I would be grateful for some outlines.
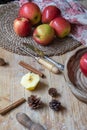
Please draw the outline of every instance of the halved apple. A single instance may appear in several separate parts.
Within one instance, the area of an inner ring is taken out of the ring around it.
[[[22,78],[20,83],[21,83],[22,86],[28,90],[34,90],[37,86],[38,82],[39,84],[40,79],[39,75],[29,72],[30,73],[25,74]]]

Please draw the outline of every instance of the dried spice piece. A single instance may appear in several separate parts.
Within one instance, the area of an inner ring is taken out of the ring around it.
[[[7,106],[4,108],[0,110],[0,114],[3,115],[7,114],[9,112],[18,106],[27,101],[26,100],[25,98],[22,98],[14,102],[8,106]]]
[[[56,111],[60,110],[61,104],[58,100],[52,99],[51,103],[50,101],[49,103],[49,107],[55,111]]]
[[[42,102],[39,96],[38,98],[36,95],[30,95],[32,96],[28,97],[28,102],[29,106],[33,109],[41,108],[43,103]]]
[[[6,64],[6,63],[3,58],[0,58],[0,66],[2,66]]]
[[[57,90],[54,88],[50,88],[48,91],[49,95],[53,97],[56,97],[58,94]]]

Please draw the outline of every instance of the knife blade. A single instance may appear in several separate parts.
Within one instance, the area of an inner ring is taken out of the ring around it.
[[[61,71],[65,70],[64,69],[64,65],[60,63],[57,62],[51,58],[45,55],[44,52],[35,47],[34,46],[27,43],[23,43],[23,45],[27,47],[33,51],[40,56],[44,58],[53,64]]]

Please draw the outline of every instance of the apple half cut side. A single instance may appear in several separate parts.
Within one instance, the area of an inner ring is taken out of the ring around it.
[[[30,90],[34,90],[37,86],[40,80],[40,79],[39,75],[35,74],[30,72],[30,73],[25,74],[22,78],[20,84],[21,82],[21,84],[25,89]]]

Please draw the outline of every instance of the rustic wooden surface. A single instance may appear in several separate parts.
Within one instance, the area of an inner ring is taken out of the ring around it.
[[[18,123],[16,119],[16,113],[21,112],[23,112],[29,115],[33,121],[41,123],[41,124],[47,128],[47,130],[87,130],[87,114],[86,116],[87,110],[87,105],[78,100],[72,93],[70,90],[68,85],[65,79],[64,74],[57,75],[53,74],[46,69],[45,69],[40,65],[33,59],[30,57],[17,55],[7,51],[0,48],[0,57],[5,59],[6,62],[8,62],[8,65],[4,67],[0,67],[0,109],[1,109],[20,98],[24,97],[26,98],[32,94],[34,94],[40,96],[45,105],[42,109],[35,111],[30,109],[27,103],[27,102],[20,106],[15,109],[6,115],[4,116],[0,116],[0,130],[25,130],[25,128]],[[40,83],[36,90],[32,92],[24,89],[20,84],[21,77],[26,73],[29,71],[25,69],[18,65],[18,64],[20,60],[22,60],[36,68],[42,72],[46,75],[46,78],[42,79],[41,77],[40,82]],[[61,103],[64,108],[64,109],[58,112],[55,112],[49,108],[48,104],[51,100],[51,98],[48,94],[48,89],[52,87],[55,87],[59,93],[59,95],[57,98]],[[61,56],[52,57],[52,58],[61,63],[64,64],[66,61],[71,52],[69,52]]]
[[[35,111],[30,109],[27,103],[27,102],[20,106],[15,109],[6,115],[4,116],[0,116],[0,130],[25,130],[25,128],[18,123],[15,116],[16,116],[16,113],[21,112],[23,112],[29,115],[33,121],[41,123],[42,125],[46,127],[47,130],[87,130],[87,114],[86,116],[87,110],[87,104],[83,103],[76,98],[72,93],[70,90],[68,85],[65,79],[64,74],[58,75],[53,74],[46,69],[45,69],[40,65],[33,59],[31,57],[21,56],[4,50],[0,48],[0,57],[5,59],[9,64],[8,65],[4,67],[0,67],[0,109],[1,109],[7,106],[13,102],[17,100],[22,97],[24,97],[26,98],[32,94],[34,94],[40,96],[42,100],[46,105],[42,109]],[[18,65],[18,64],[20,60],[22,60],[29,64],[38,69],[46,75],[46,78],[44,79],[40,79],[40,84],[35,91],[32,92],[24,89],[20,84],[21,77],[26,73],[29,71],[25,69]],[[58,91],[60,95],[57,99],[61,102],[62,106],[64,106],[64,109],[59,112],[55,112],[49,108],[48,104],[51,100],[51,98],[48,94],[48,89],[51,87],[55,87]],[[69,56],[71,52],[69,52],[61,56],[58,56],[52,58],[59,62],[64,64]],[[85,0],[81,0],[80,2],[87,6],[87,1]]]

